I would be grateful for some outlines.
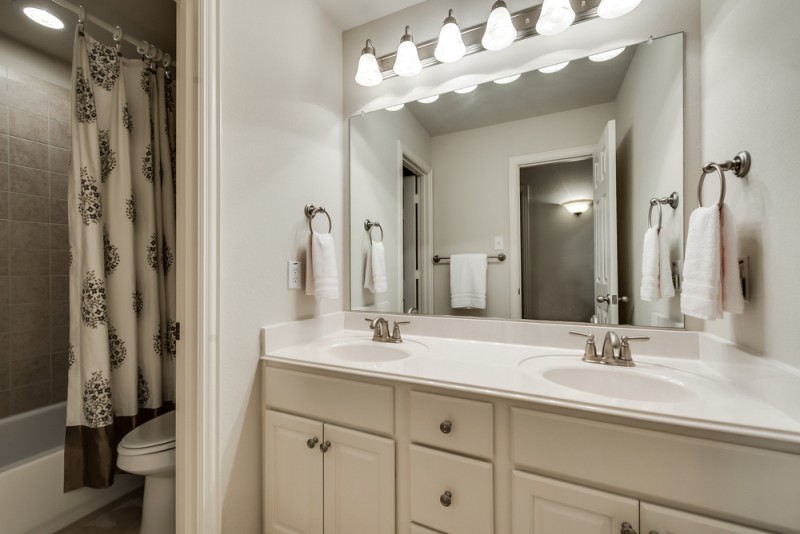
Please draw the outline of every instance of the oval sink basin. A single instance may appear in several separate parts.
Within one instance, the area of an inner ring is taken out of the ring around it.
[[[378,363],[399,360],[407,358],[419,350],[428,350],[424,344],[409,340],[405,340],[398,344],[375,342],[368,338],[339,338],[327,340],[320,349],[337,359],[345,361]]]
[[[528,358],[519,364],[522,371],[531,377],[544,379],[553,384],[590,394],[632,401],[668,403],[673,402],[685,402],[695,398],[704,385],[697,383],[697,377],[687,372],[660,366],[641,364],[631,368],[619,367],[582,362],[579,356],[554,355],[550,356]]]

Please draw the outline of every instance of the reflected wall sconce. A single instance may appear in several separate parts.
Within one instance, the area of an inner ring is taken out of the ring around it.
[[[566,210],[575,215],[578,216],[588,210],[593,203],[592,199],[579,199],[562,203],[561,206],[563,206]]]
[[[455,62],[465,56],[487,50],[496,51],[504,49],[517,41],[540,35],[552,35],[566,30],[571,26],[597,18],[614,18],[627,14],[640,4],[642,0],[583,0],[580,8],[574,10],[569,0],[545,0],[541,4],[510,14],[505,0],[497,0],[493,3],[487,22],[463,29],[458,26],[452,8],[444,20],[438,38],[416,44],[411,33],[410,26],[406,27],[396,52],[377,57],[372,40],[368,39],[359,59],[355,80],[359,85],[370,87],[380,84],[382,80],[398,76],[409,77],[418,74],[422,69],[438,64]]]

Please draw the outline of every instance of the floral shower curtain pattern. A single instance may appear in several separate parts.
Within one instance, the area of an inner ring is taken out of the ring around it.
[[[117,446],[124,434],[148,419],[174,408],[176,338],[175,315],[175,105],[173,84],[161,68],[155,70],[144,61],[121,58],[114,47],[108,47],[77,31],[73,57],[72,165],[69,188],[70,286],[70,337],[64,491],[85,487],[104,488],[113,484]]]

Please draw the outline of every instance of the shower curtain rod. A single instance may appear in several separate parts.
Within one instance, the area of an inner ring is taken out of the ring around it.
[[[80,17],[83,16],[84,22],[88,21],[111,33],[117,41],[119,33],[122,39],[136,46],[137,52],[144,55],[150,59],[161,63],[165,68],[176,66],[175,60],[167,53],[164,53],[161,49],[146,41],[136,39],[124,33],[124,29],[119,26],[114,26],[93,15],[87,13],[83,7],[71,3],[65,0],[50,0],[55,4],[60,6],[72,12]]]

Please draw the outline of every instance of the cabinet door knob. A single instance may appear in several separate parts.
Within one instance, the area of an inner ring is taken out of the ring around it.
[[[630,523],[626,522],[622,522],[621,527],[620,534],[637,534],[635,530]]]
[[[452,423],[450,420],[446,420],[442,422],[441,422],[439,426],[440,431],[444,434],[448,434],[451,432],[452,428]]]
[[[324,453],[326,453],[329,449],[331,446],[331,445],[330,441],[324,441],[326,442],[320,444],[320,450]]]
[[[316,445],[318,442],[318,438],[314,437],[315,438],[309,438],[306,443],[308,448],[313,449]]]
[[[440,497],[440,502],[443,506],[448,507],[452,504],[452,493],[449,491],[445,491]]]

